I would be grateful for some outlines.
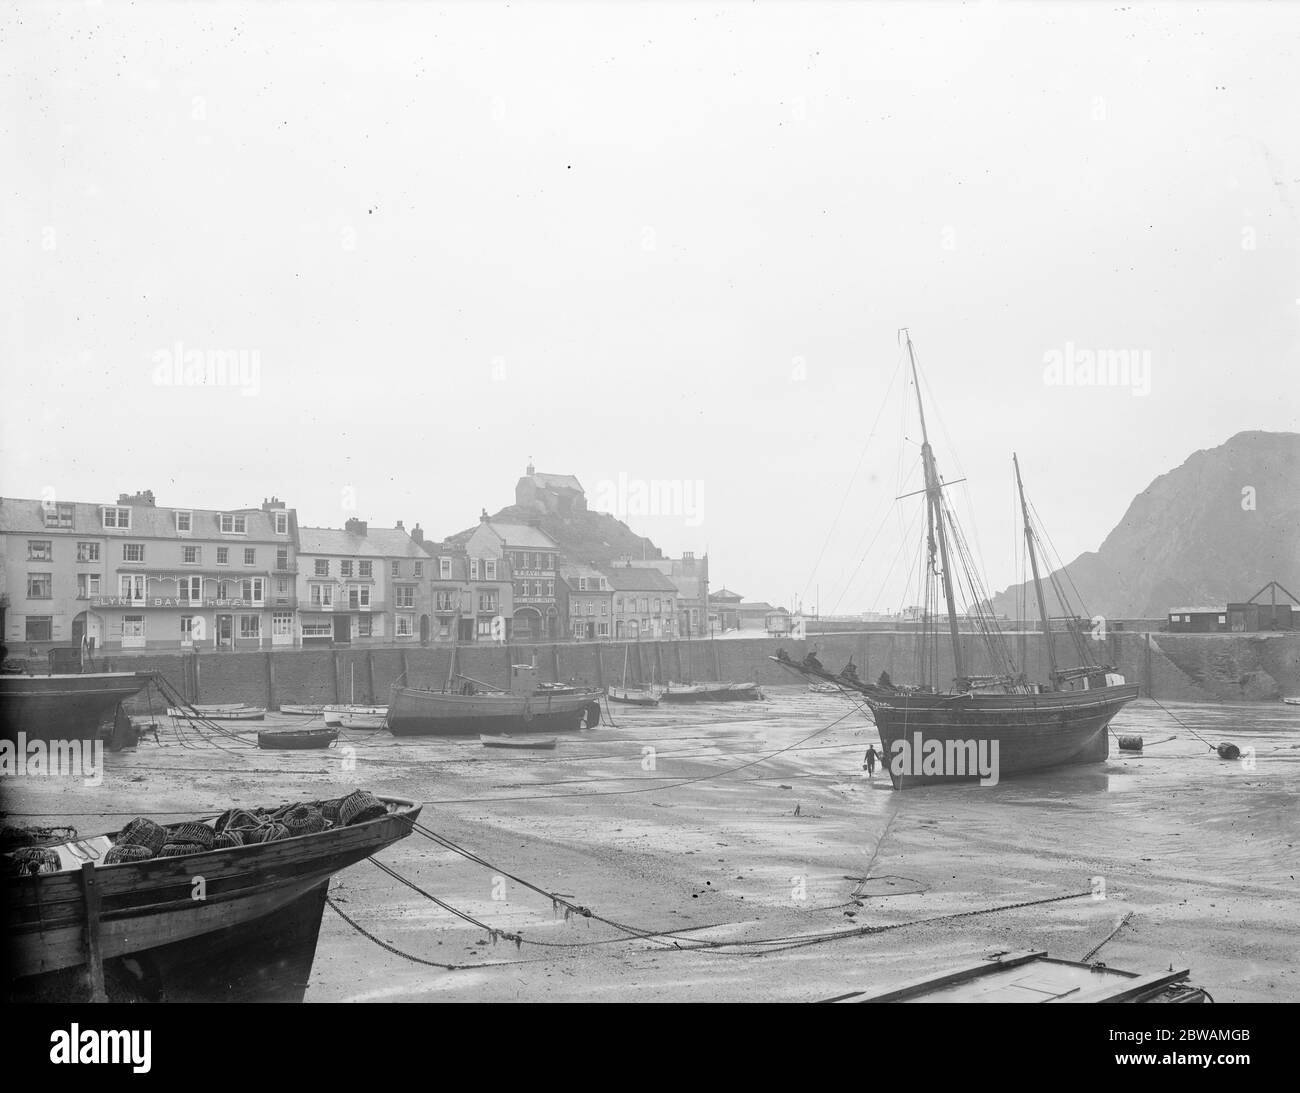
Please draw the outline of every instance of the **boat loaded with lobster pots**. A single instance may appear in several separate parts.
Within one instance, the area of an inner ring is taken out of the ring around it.
[[[600,723],[600,689],[572,686],[538,687],[536,667],[529,665],[513,665],[509,689],[503,689],[449,670],[448,685],[441,691],[394,685],[388,709],[387,728],[396,736],[484,734],[497,735],[544,732],[553,733],[594,727]]]
[[[6,829],[0,927],[6,1001],[302,1001],[309,980],[329,881],[334,874],[409,835],[421,810],[413,801],[356,791],[338,799],[285,805],[275,809],[231,809],[215,819],[161,825],[141,816],[116,832],[85,839]]]
[[[1069,630],[1080,665],[1066,668],[1058,662],[1056,644],[1039,570],[1040,534],[1026,500],[1018,460],[1012,457],[1025,540],[1050,672],[1047,682],[1032,681],[1017,667],[1007,640],[988,606],[991,601],[968,543],[948,503],[929,439],[911,336],[906,342],[919,413],[924,502],[927,532],[923,544],[922,603],[926,604],[919,643],[921,679],[913,686],[895,686],[884,672],[875,684],[861,680],[852,662],[838,673],[827,670],[813,653],[797,662],[780,650],[774,660],[810,679],[832,683],[861,698],[873,714],[885,751],[885,765],[896,788],[976,778],[989,785],[1006,776],[1073,764],[1105,761],[1109,754],[1108,726],[1123,707],[1137,697],[1138,688],[1109,666],[1092,662],[1087,638],[1075,627]],[[945,608],[954,679],[941,690],[939,678],[940,605]],[[961,635],[963,617],[968,621],[972,649],[980,648],[995,671],[981,675],[973,673]],[[1068,617],[1076,617],[1056,572],[1048,578]],[[966,615],[958,615],[958,593],[967,603]]]

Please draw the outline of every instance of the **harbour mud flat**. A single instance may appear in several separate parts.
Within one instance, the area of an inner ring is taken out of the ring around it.
[[[214,814],[228,807],[332,796],[352,786],[426,802],[422,823],[491,864],[488,868],[417,834],[385,850],[380,860],[440,900],[523,942],[497,941],[365,862],[335,876],[331,897],[356,924],[395,949],[452,970],[414,962],[375,944],[326,908],[307,1001],[637,1000],[813,1001],[853,989],[885,987],[999,951],[1037,949],[1079,960],[1132,915],[1094,959],[1139,973],[1186,967],[1217,1001],[1300,1001],[1300,916],[1295,915],[1300,842],[1300,709],[1280,704],[1205,705],[1135,702],[1112,725],[1115,735],[1142,735],[1149,743],[1141,755],[1112,749],[1110,761],[979,786],[975,783],[894,792],[886,775],[862,771],[863,752],[879,739],[868,718],[843,697],[772,686],[766,702],[707,707],[613,708],[615,724],[562,736],[555,752],[484,749],[476,738],[396,740],[385,731],[345,732],[330,751],[293,753],[244,748],[225,734],[161,731],[161,741],[109,756],[101,787],[55,778],[5,779],[3,804],[10,823],[73,824],[83,834],[112,829],[139,813]],[[510,873],[624,928],[563,910],[505,875]],[[1223,761],[1189,730],[1242,747],[1246,760]],[[320,723],[270,714],[260,728]]]

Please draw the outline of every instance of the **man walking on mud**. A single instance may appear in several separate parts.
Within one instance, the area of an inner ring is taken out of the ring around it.
[[[878,756],[874,748],[874,744],[870,745],[864,758],[863,769],[868,770],[869,778],[873,778]]]

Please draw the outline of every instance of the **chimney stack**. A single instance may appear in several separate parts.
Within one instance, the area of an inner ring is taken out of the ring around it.
[[[419,523],[417,523],[411,531],[410,536],[415,543],[422,546],[424,543],[424,534]]]
[[[345,523],[345,530],[350,534],[360,537],[366,537],[368,528],[367,522],[356,518],[349,518]]]

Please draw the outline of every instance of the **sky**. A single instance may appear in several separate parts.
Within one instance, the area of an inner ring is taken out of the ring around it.
[[[1062,558],[1095,549],[1152,479],[1242,430],[1300,430],[1300,5],[1020,3],[125,4],[9,5],[0,12],[0,293],[0,494],[96,502],[151,488],[161,504],[228,509],[280,496],[306,525],[339,526],[351,516],[446,536],[509,503],[526,464],[569,475],[668,553],[709,552],[712,587],[828,613],[896,609],[908,603],[920,499],[893,500],[919,485],[919,426],[898,330],[911,330],[939,462],[993,589],[1018,580],[1010,453]]]

